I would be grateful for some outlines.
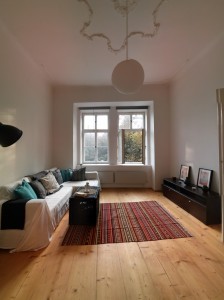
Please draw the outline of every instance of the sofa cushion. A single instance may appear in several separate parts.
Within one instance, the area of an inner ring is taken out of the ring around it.
[[[59,189],[60,187],[60,186],[57,181],[55,177],[52,173],[53,172],[49,172],[47,175],[41,178],[40,177],[40,181],[43,185],[47,192],[47,194],[50,194],[54,192],[54,191]]]
[[[56,189],[52,190],[47,194],[49,195],[53,194],[57,192],[62,188],[63,188],[63,185],[61,185]]]
[[[61,173],[59,169],[57,169],[53,171],[52,172],[56,179],[59,185],[63,183],[63,179]]]
[[[47,175],[48,171],[42,171],[40,172],[39,172],[30,176],[32,179],[33,180],[38,180],[43,177]]]
[[[85,176],[86,168],[84,167],[78,169],[74,169],[70,180],[73,181],[82,181],[86,180],[86,174]]]
[[[30,200],[28,199],[37,199],[37,196],[35,192],[29,183],[24,180],[23,179],[22,184],[18,185],[16,189],[15,188],[14,193],[16,197],[17,198]]]
[[[42,183],[38,180],[33,180],[35,181],[30,182],[31,187],[32,187],[37,195],[37,198],[40,199],[45,199],[45,198],[47,194],[47,192],[44,187]]]
[[[22,183],[22,180],[19,180],[14,182],[0,187],[0,200],[8,200],[15,199],[15,196],[14,191],[17,186]]]
[[[60,170],[63,180],[63,182],[70,181],[71,179],[72,173],[72,169],[68,168],[70,169],[62,169]]]

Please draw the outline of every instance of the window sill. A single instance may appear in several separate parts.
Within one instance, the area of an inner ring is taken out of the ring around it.
[[[151,167],[151,165],[149,164],[118,164],[114,165],[110,164],[82,164],[82,166],[88,167],[88,166],[92,167],[90,166],[94,166],[98,167],[96,166],[105,167],[103,166],[108,167],[140,167],[138,168],[147,167]]]

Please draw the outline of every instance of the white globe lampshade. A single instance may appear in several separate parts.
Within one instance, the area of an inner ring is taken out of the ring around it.
[[[130,94],[134,93],[138,91],[142,85],[144,81],[144,72],[143,68],[139,62],[133,59],[129,59],[121,62],[117,64],[113,71],[112,76],[112,83],[115,89],[119,92],[125,94]]]

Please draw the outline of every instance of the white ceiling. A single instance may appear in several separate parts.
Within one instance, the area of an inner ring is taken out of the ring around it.
[[[92,41],[83,37],[80,32],[84,22],[88,21],[88,10],[84,0],[0,0],[0,21],[15,39],[44,71],[53,84],[72,85],[111,85],[111,75],[115,65],[126,58],[126,51],[124,50],[116,54],[108,50],[105,40],[101,38],[96,38]],[[166,0],[162,5],[158,13],[157,20],[161,24],[158,33],[153,39],[136,36],[129,39],[129,57],[137,60],[142,64],[145,74],[145,83],[166,83],[182,70],[197,59],[219,39],[224,34],[224,0]],[[115,47],[119,47],[125,36],[125,18],[115,11],[112,0],[87,0],[93,10],[92,22],[87,30],[88,34],[97,33],[103,33],[108,36]],[[137,31],[152,32],[153,25],[152,20],[152,13],[161,0],[140,0],[134,9],[129,15],[129,31]]]

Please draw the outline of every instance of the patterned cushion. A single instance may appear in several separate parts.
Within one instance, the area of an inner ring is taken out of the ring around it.
[[[47,192],[47,194],[51,194],[52,193],[56,190],[60,188],[60,186],[57,181],[55,177],[52,173],[53,172],[49,172],[47,175],[41,178],[40,177],[40,181],[43,185]]]

